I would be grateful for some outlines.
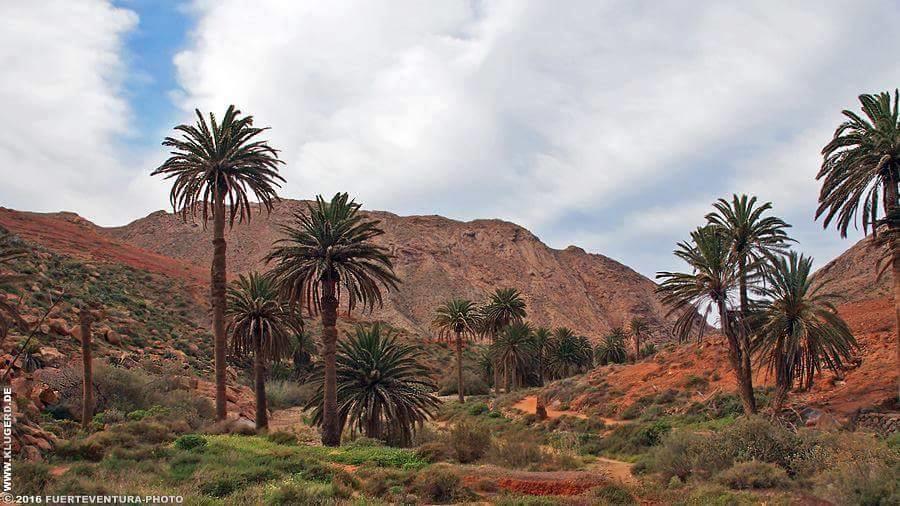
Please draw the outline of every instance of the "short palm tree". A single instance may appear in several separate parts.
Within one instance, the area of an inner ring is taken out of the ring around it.
[[[397,342],[395,335],[390,329],[379,324],[368,327],[357,326],[355,333],[339,343],[337,357],[337,382],[338,418],[341,426],[349,423],[353,431],[358,430],[367,437],[384,440],[402,446],[410,444],[416,428],[433,416],[440,404],[439,399],[431,393],[437,388],[429,379],[430,370],[423,362],[423,352],[413,345]],[[319,424],[323,423],[323,403],[324,389],[322,380],[316,380],[316,393],[306,406],[313,409],[313,422]]]
[[[900,366],[900,195],[900,123],[900,92],[895,89],[892,102],[890,92],[884,92],[877,95],[864,94],[859,97],[863,115],[847,110],[842,113],[848,119],[835,130],[833,138],[822,150],[823,162],[817,177],[822,182],[816,218],[823,217],[826,229],[833,221],[843,238],[851,224],[856,225],[857,214],[861,212],[864,233],[872,232],[886,246],[894,281],[894,297],[896,318],[895,333],[897,360]]]
[[[458,398],[460,403],[465,403],[464,390],[462,356],[462,342],[464,338],[472,338],[476,335],[480,320],[480,313],[474,302],[463,299],[451,299],[437,308],[433,324],[441,337],[447,337],[451,334],[455,337],[456,349],[457,382]]]
[[[310,332],[305,329],[295,333],[290,337],[290,357],[293,364],[293,372],[294,376],[299,378],[303,373],[304,369],[312,362],[312,357],[317,351],[317,345]]]
[[[628,332],[631,336],[633,340],[635,360],[640,360],[642,347],[641,342],[642,338],[646,336],[650,333],[650,328],[648,323],[643,318],[637,317],[633,317],[629,323]]]
[[[624,363],[627,359],[627,351],[625,341],[627,334],[623,328],[619,327],[615,327],[605,336],[603,340],[597,347],[595,351],[595,356],[598,363],[602,365]]]
[[[495,362],[503,368],[503,374],[507,391],[510,391],[520,385],[522,376],[535,351],[532,335],[533,331],[530,325],[524,322],[518,322],[507,326],[497,337],[491,347]]]
[[[548,346],[548,364],[555,378],[559,378],[571,376],[573,372],[590,365],[592,351],[589,345],[585,348],[584,342],[578,338],[573,331],[565,327],[560,327],[555,330]]]
[[[850,329],[837,313],[833,303],[838,297],[823,290],[823,285],[813,286],[811,273],[812,259],[791,251],[787,257],[773,258],[771,268],[767,270],[766,283],[760,292],[765,298],[753,319],[755,332],[754,349],[763,363],[775,374],[776,392],[773,404],[776,411],[780,410],[788,392],[797,380],[804,389],[812,387],[814,375],[821,370],[823,365],[836,372],[850,359],[856,343]]]
[[[396,289],[399,280],[394,273],[391,258],[386,249],[373,243],[373,239],[383,234],[378,221],[365,219],[360,213],[360,205],[349,199],[347,193],[338,193],[328,202],[318,195],[315,202],[307,205],[306,213],[294,212],[294,224],[282,227],[285,237],[277,241],[265,261],[274,264],[271,274],[285,297],[292,303],[297,302],[312,314],[321,313],[323,328],[324,389],[322,424],[322,442],[328,446],[340,445],[341,430],[337,410],[335,357],[337,337],[337,311],[342,295],[347,302],[348,313],[358,305],[369,311],[382,304],[382,289]]]
[[[227,291],[226,316],[229,320],[226,331],[230,337],[233,356],[242,356],[253,355],[254,384],[256,408],[256,430],[268,429],[267,404],[265,390],[266,371],[267,363],[279,361],[291,351],[291,331],[302,331],[302,322],[296,315],[293,309],[279,299],[278,292],[270,277],[253,272],[246,276],[242,275],[230,284]]]
[[[535,329],[532,335],[535,351],[535,355],[537,362],[539,385],[544,386],[544,374],[547,361],[547,348],[552,338],[552,332],[546,327],[541,326]]]
[[[488,335],[493,342],[501,331],[510,324],[524,321],[527,316],[526,304],[520,292],[514,288],[499,288],[492,293],[487,303],[482,309],[481,322],[482,333]],[[499,393],[501,368],[495,363],[493,368],[495,393]]]
[[[151,173],[173,181],[170,197],[171,206],[186,220],[188,216],[195,217],[200,210],[204,231],[211,213],[213,222],[213,254],[211,274],[211,299],[213,322],[217,419],[224,419],[226,415],[225,380],[226,339],[225,324],[226,284],[226,251],[225,230],[226,220],[231,228],[236,220],[242,221],[251,217],[251,197],[259,202],[258,206],[270,212],[274,201],[278,200],[276,190],[284,180],[278,173],[279,159],[276,150],[258,137],[267,129],[253,127],[253,116],[243,116],[232,104],[226,111],[221,123],[210,113],[208,123],[199,110],[195,111],[198,119],[195,125],[182,124],[174,128],[182,135],[178,138],[166,137],[162,145],[171,148],[171,156]]]
[[[743,355],[751,351],[739,342],[737,326],[742,324],[738,313],[730,308],[730,299],[739,288],[739,276],[736,258],[732,253],[731,238],[713,226],[705,226],[691,232],[691,242],[680,242],[674,254],[686,262],[691,269],[690,273],[674,272],[659,272],[656,278],[662,280],[657,290],[663,303],[670,307],[670,314],[682,314],[675,328],[682,340],[697,327],[702,331],[706,325],[706,319],[714,310],[717,314],[722,332],[727,339],[729,360],[736,377],[745,413],[750,414],[757,412],[752,385],[752,371],[749,359]],[[697,317],[698,310],[701,317]]]

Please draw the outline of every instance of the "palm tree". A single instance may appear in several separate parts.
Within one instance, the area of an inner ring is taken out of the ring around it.
[[[293,364],[293,373],[295,377],[299,378],[302,374],[304,367],[310,364],[313,356],[317,350],[317,345],[310,332],[304,329],[295,333],[290,337],[290,350],[289,354]]]
[[[265,390],[266,362],[281,360],[291,349],[290,330],[301,330],[302,322],[294,313],[290,307],[279,299],[276,287],[269,277],[253,272],[247,276],[242,275],[228,286],[226,316],[230,319],[226,330],[231,340],[233,356],[245,356],[251,354],[255,357],[253,365],[256,409],[256,418],[255,422],[257,430],[268,429],[267,404]]]
[[[336,374],[337,311],[342,295],[347,299],[348,313],[359,304],[369,311],[382,304],[381,287],[394,290],[399,282],[394,273],[390,255],[386,249],[373,243],[373,239],[383,234],[378,221],[365,219],[359,212],[361,206],[350,199],[347,193],[338,193],[328,202],[318,195],[315,203],[308,204],[306,213],[294,213],[294,224],[282,227],[285,237],[277,242],[265,261],[275,263],[271,272],[283,295],[293,303],[298,302],[312,314],[321,312],[323,329],[324,390],[322,424],[322,442],[328,446],[340,445],[341,426],[337,417]]]
[[[452,333],[455,337],[456,342],[457,382],[458,398],[460,403],[465,403],[462,361],[462,338],[470,338],[475,336],[479,324],[480,318],[478,309],[472,301],[461,299],[452,299],[437,308],[435,317],[432,325],[437,328],[441,337],[448,337]]]
[[[558,378],[571,376],[573,370],[578,370],[590,364],[592,351],[588,343],[586,350],[584,342],[575,335],[573,331],[565,327],[559,327],[554,332],[548,347],[548,364],[553,372],[554,377]]]
[[[510,391],[522,383],[520,376],[533,356],[534,351],[534,343],[532,339],[532,329],[528,323],[518,322],[507,326],[497,337],[491,347],[495,362],[503,367],[506,390]]]
[[[482,332],[490,337],[493,342],[501,331],[510,324],[524,321],[527,315],[525,303],[519,291],[514,288],[498,288],[491,295],[488,302],[482,309]],[[500,377],[500,367],[495,363],[493,368],[495,393],[499,393]]]
[[[675,327],[679,338],[683,340],[697,326],[702,332],[706,325],[706,319],[712,311],[716,311],[722,331],[728,343],[730,362],[736,377],[745,413],[749,414],[757,412],[752,385],[752,371],[749,358],[744,356],[750,350],[739,342],[737,326],[744,324],[729,306],[730,298],[739,287],[738,261],[732,253],[731,238],[713,226],[705,226],[691,232],[691,242],[680,242],[674,253],[691,267],[691,273],[671,272],[659,272],[656,277],[662,281],[657,289],[663,303],[671,307],[669,314],[678,313],[682,315]],[[696,317],[698,308],[702,317]]]
[[[633,317],[629,324],[629,332],[633,339],[634,347],[634,354],[635,360],[640,360],[641,356],[641,339],[650,332],[650,327],[644,319],[639,317]]]
[[[539,385],[544,386],[544,372],[547,359],[546,354],[546,350],[552,337],[552,332],[546,327],[541,326],[535,329],[532,335],[532,339],[534,344],[538,368]]]
[[[397,342],[394,332],[380,324],[375,324],[370,327],[358,326],[354,334],[339,343],[337,357],[337,396],[340,427],[350,422],[352,430],[358,430],[370,438],[387,440],[391,443],[403,446],[410,444],[416,428],[433,416],[441,401],[431,393],[436,387],[429,379],[430,370],[422,361],[424,353],[412,345]],[[325,391],[322,379],[316,379],[316,393],[306,406],[314,409],[313,420],[315,424],[324,424],[323,399]]]
[[[787,244],[791,240],[785,230],[791,226],[775,216],[762,216],[773,207],[769,201],[756,206],[757,198],[733,194],[731,203],[722,198],[713,204],[716,211],[707,215],[707,221],[721,233],[725,234],[731,245],[731,252],[737,265],[739,292],[739,319],[734,319],[738,342],[742,349],[741,357],[744,362],[742,369],[751,370],[750,333],[745,324],[750,308],[748,285],[751,280],[761,277],[762,273],[752,267],[764,267],[769,264],[763,261],[768,256],[784,252]]]
[[[603,365],[617,363],[624,363],[627,359],[627,352],[625,344],[625,339],[627,338],[627,334],[623,328],[619,327],[615,327],[604,338],[603,342],[596,347],[595,354],[596,358],[599,364]]]
[[[795,381],[799,381],[802,388],[808,389],[812,386],[815,373],[820,372],[823,365],[836,372],[842,368],[844,362],[850,359],[856,343],[851,331],[838,314],[833,302],[839,297],[823,291],[823,285],[813,286],[811,274],[812,259],[792,252],[785,258],[774,258],[770,269],[766,271],[766,286],[759,291],[765,298],[757,314],[753,316],[755,333],[754,348],[760,358],[775,375],[777,388],[773,405],[778,412]]]
[[[216,395],[216,413],[219,420],[226,418],[225,378],[226,364],[225,300],[226,296],[226,243],[224,235],[227,214],[229,227],[233,227],[235,220],[242,221],[251,217],[251,197],[258,201],[260,209],[264,208],[270,212],[274,201],[278,200],[275,188],[280,187],[279,181],[285,181],[278,173],[279,160],[276,150],[257,137],[267,129],[253,127],[253,116],[243,116],[232,104],[226,111],[221,123],[210,113],[208,123],[199,110],[195,110],[197,121],[195,125],[181,124],[174,129],[182,134],[179,138],[166,137],[162,144],[172,149],[170,157],[151,174],[173,180],[170,196],[171,206],[186,220],[188,216],[194,217],[200,209],[204,231],[211,211],[213,223],[213,254],[211,274],[211,297],[214,343]]]
[[[879,241],[888,246],[884,260],[889,258],[893,276],[895,309],[897,360],[900,365],[900,199],[900,118],[900,95],[896,88],[892,104],[889,91],[874,95],[866,94],[859,96],[863,117],[849,110],[842,111],[847,120],[835,130],[833,138],[822,150],[823,162],[817,177],[822,182],[816,218],[824,216],[824,228],[834,221],[842,237],[846,237],[849,226],[856,223],[857,214],[861,211],[864,234],[882,235]]]

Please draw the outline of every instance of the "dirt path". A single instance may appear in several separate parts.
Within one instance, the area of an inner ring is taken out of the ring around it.
[[[591,466],[591,468],[600,470],[614,480],[629,484],[635,484],[637,481],[631,472],[633,464],[603,457],[597,457],[597,459]]]
[[[525,397],[514,405],[512,406],[513,408],[528,414],[535,414],[537,399],[535,395]],[[547,406],[546,410],[548,418],[555,419],[565,415],[579,418],[586,419],[587,415],[576,411],[568,410],[555,410]]]
[[[304,411],[302,407],[294,407],[286,409],[273,411],[269,419],[269,432],[287,432],[295,434],[300,442],[304,444],[316,445],[321,444],[317,430],[304,422]]]

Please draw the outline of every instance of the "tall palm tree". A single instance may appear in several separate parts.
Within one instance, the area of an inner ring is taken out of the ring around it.
[[[544,375],[547,358],[546,351],[552,337],[552,332],[546,327],[541,326],[535,329],[532,335],[537,362],[539,383],[542,387],[544,384]]]
[[[440,400],[431,393],[437,387],[428,379],[430,371],[423,361],[423,352],[412,345],[397,342],[393,331],[379,324],[368,327],[358,326],[354,334],[339,343],[337,358],[337,393],[339,420],[340,425],[351,424],[351,429],[360,431],[367,437],[386,440],[393,444],[404,446],[410,443],[417,427],[433,416],[440,404]],[[324,388],[322,380],[315,380],[316,394],[310,400],[307,407],[314,408],[313,419],[314,423],[323,423],[323,406]]]
[[[521,375],[534,353],[534,343],[532,337],[532,327],[526,322],[517,322],[509,325],[499,334],[491,346],[493,355],[497,364],[502,366],[506,388],[509,392],[521,384]]]
[[[773,405],[779,411],[788,393],[797,380],[804,389],[812,387],[814,375],[821,370],[823,365],[836,372],[851,358],[856,342],[849,327],[839,316],[833,303],[838,297],[823,290],[823,285],[813,287],[811,273],[812,259],[791,251],[787,257],[773,258],[771,268],[766,271],[766,285],[759,291],[765,298],[754,318],[753,327],[755,331],[754,349],[760,358],[775,375],[777,388]]]
[[[597,347],[595,351],[596,358],[599,364],[603,365],[617,363],[615,364],[624,363],[627,359],[627,352],[625,342],[627,335],[626,331],[621,327],[615,327],[606,335],[601,343]]]
[[[670,314],[678,313],[682,315],[676,329],[679,333],[679,339],[685,339],[694,327],[705,328],[707,318],[713,310],[717,313],[720,325],[728,344],[729,360],[736,377],[744,410],[748,414],[756,413],[752,382],[752,371],[749,358],[743,355],[751,351],[740,343],[738,327],[745,324],[740,321],[739,312],[730,308],[730,298],[739,288],[739,277],[737,260],[732,253],[731,237],[712,226],[705,226],[691,232],[691,242],[680,242],[674,253],[691,267],[691,273],[671,272],[659,272],[656,277],[662,281],[657,289],[663,303],[670,306]],[[698,308],[702,317],[696,318]]]
[[[501,331],[510,324],[524,321],[527,315],[526,304],[519,291],[514,288],[498,288],[491,295],[487,303],[482,309],[482,332],[488,335],[493,342]],[[495,363],[493,368],[495,393],[499,393],[501,368]]]
[[[886,256],[892,269],[895,308],[897,360],[900,365],[900,199],[900,116],[900,93],[896,88],[892,103],[889,91],[874,95],[866,94],[859,96],[863,115],[847,110],[842,111],[847,120],[835,130],[833,138],[822,150],[823,162],[817,177],[822,182],[816,218],[825,216],[823,223],[826,228],[834,222],[842,237],[846,237],[849,226],[856,223],[857,214],[861,211],[864,233],[881,234],[880,242],[888,246]]]
[[[275,264],[271,272],[283,295],[293,303],[297,302],[312,314],[321,313],[323,328],[324,389],[322,424],[322,442],[328,446],[340,445],[341,427],[337,416],[336,375],[337,310],[342,296],[346,298],[348,313],[358,305],[369,311],[382,304],[382,289],[396,289],[399,280],[394,273],[390,255],[386,249],[375,244],[372,240],[384,233],[378,226],[379,222],[365,219],[359,212],[361,206],[350,199],[347,193],[338,193],[328,202],[318,195],[315,203],[308,204],[306,213],[294,212],[294,224],[282,227],[285,237],[277,242],[266,258],[267,262]]]
[[[750,370],[750,333],[745,324],[750,308],[748,291],[750,282],[763,274],[755,267],[764,267],[768,264],[763,260],[768,256],[783,252],[790,240],[785,230],[791,227],[778,217],[763,215],[771,209],[772,205],[769,201],[757,206],[757,198],[734,194],[730,203],[724,199],[720,199],[712,205],[717,210],[707,215],[707,221],[721,233],[725,234],[731,245],[731,252],[737,265],[739,292],[739,319],[734,319],[733,323],[736,329],[736,337],[742,349],[741,357],[745,362],[741,368]]]
[[[451,333],[455,336],[456,348],[457,383],[458,399],[460,403],[465,403],[462,358],[462,342],[464,338],[471,338],[475,336],[480,322],[479,310],[473,302],[465,299],[451,299],[437,308],[435,317],[432,325],[437,328],[441,337],[448,337]]]
[[[630,320],[628,330],[633,339],[635,360],[640,360],[641,356],[641,339],[650,332],[650,328],[647,322],[643,318],[635,317]]]
[[[226,246],[225,235],[226,216],[229,227],[233,227],[235,220],[242,221],[251,217],[251,197],[258,201],[259,208],[270,212],[274,201],[278,200],[276,190],[284,180],[278,173],[279,159],[276,150],[257,137],[267,129],[253,127],[253,116],[241,116],[241,112],[231,105],[226,111],[220,124],[210,112],[208,123],[199,110],[195,110],[197,121],[195,125],[184,124],[174,127],[181,137],[166,137],[161,145],[171,148],[171,156],[151,174],[173,180],[170,196],[171,206],[186,220],[189,215],[193,218],[200,210],[204,231],[211,212],[213,223],[213,254],[211,274],[211,301],[213,322],[217,419],[226,418],[225,376],[226,364],[225,300],[226,296]]]
[[[255,422],[257,430],[263,430],[268,428],[267,404],[265,390],[266,368],[267,362],[280,360],[287,355],[291,348],[290,331],[302,331],[302,322],[290,306],[279,299],[277,288],[269,277],[253,272],[247,276],[241,275],[228,286],[226,317],[230,318],[226,330],[231,339],[232,353],[236,356],[253,355],[254,383],[255,388],[256,418]]]

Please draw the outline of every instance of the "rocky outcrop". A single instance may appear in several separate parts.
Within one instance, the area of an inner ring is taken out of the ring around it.
[[[386,233],[379,241],[394,254],[396,271],[403,282],[399,290],[388,295],[385,307],[373,316],[424,335],[431,334],[430,322],[435,307],[450,297],[457,296],[480,300],[496,287],[515,287],[522,291],[528,303],[530,320],[536,324],[569,327],[596,340],[614,326],[625,325],[634,316],[644,316],[657,330],[657,339],[669,333],[664,308],[654,293],[655,284],[630,268],[602,255],[588,253],[574,246],[561,250],[550,248],[527,230],[515,224],[498,220],[457,221],[437,216],[400,216],[385,212],[370,211],[368,216],[379,220]],[[211,257],[209,230],[161,210],[121,228],[101,229],[102,233],[116,240],[190,263],[199,268],[208,268]],[[306,209],[302,201],[282,201],[269,216],[255,216],[250,223],[237,224],[228,234],[228,267],[234,273],[266,268],[262,261],[272,244],[282,236],[278,225],[290,222],[292,213]]]

